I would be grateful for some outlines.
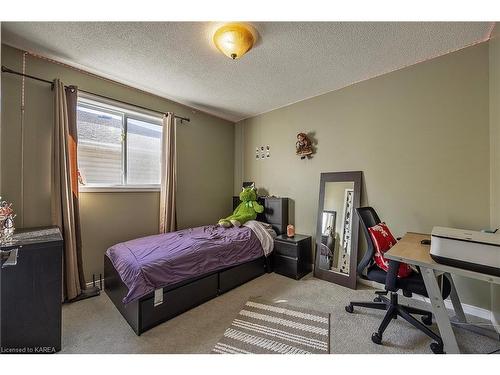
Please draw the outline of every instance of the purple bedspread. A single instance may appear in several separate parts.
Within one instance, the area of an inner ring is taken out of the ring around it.
[[[231,266],[236,265],[256,259],[264,255],[260,242],[251,229],[246,227],[234,228],[224,228],[212,225],[182,230],[175,232],[145,237],[117,244],[109,248],[106,253],[128,289],[128,293],[123,300],[124,303],[129,303],[140,298],[156,289],[168,286],[188,279]]]

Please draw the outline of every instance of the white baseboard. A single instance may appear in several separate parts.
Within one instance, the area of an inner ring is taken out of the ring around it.
[[[472,305],[461,303],[463,309],[465,314],[476,317],[488,320],[488,322],[491,318],[491,313],[489,310]],[[414,296],[413,299],[420,300],[430,305],[430,299],[426,297],[420,296]],[[451,300],[447,299],[444,302],[447,309],[453,310],[453,306]]]
[[[489,322],[491,319],[491,314],[490,310],[471,305],[463,303],[461,304],[465,314],[476,317],[488,320]],[[379,290],[384,290],[384,285],[373,281],[358,278],[358,283],[369,286]],[[412,299],[430,304],[429,298],[413,294]],[[446,306],[448,310],[453,310],[452,301],[448,299],[444,301]]]
[[[90,288],[94,287],[94,286],[93,282],[87,282],[86,284],[86,288]],[[100,283],[99,284],[100,279],[96,279],[95,282],[95,286],[99,287]],[[104,279],[102,279],[102,284],[104,288]]]

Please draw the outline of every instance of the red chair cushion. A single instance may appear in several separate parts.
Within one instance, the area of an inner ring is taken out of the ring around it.
[[[374,261],[378,267],[387,272],[389,268],[389,261],[385,259],[384,255],[392,246],[396,244],[396,240],[385,223],[380,223],[368,229],[375,247]],[[398,278],[402,278],[406,277],[410,275],[412,271],[409,265],[405,263],[400,263],[397,276]]]

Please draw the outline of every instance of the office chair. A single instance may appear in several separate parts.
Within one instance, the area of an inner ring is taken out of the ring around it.
[[[376,291],[376,297],[373,302],[351,302],[345,308],[347,312],[354,313],[354,306],[382,310],[386,310],[387,312],[379,327],[378,331],[373,333],[371,338],[374,343],[378,344],[382,344],[382,336],[387,327],[392,319],[402,318],[437,342],[429,344],[431,349],[436,354],[443,353],[443,342],[440,336],[435,333],[425,325],[432,325],[432,314],[431,312],[399,304],[397,291],[401,289],[405,297],[411,297],[413,293],[428,297],[424,282],[422,276],[414,271],[411,275],[405,278],[397,279],[397,273],[400,262],[390,260],[389,265],[389,269],[387,273],[375,265],[374,259],[375,247],[368,229],[369,228],[381,222],[375,210],[371,207],[355,208],[367,243],[367,250],[357,268],[357,273],[363,278],[380,283],[385,284],[385,291]],[[442,283],[442,290],[443,298],[447,298],[451,290],[451,286],[449,280],[444,276]],[[413,316],[413,315],[420,315],[422,323]],[[367,272],[366,276],[362,275],[365,268]],[[390,292],[390,299],[385,296]]]

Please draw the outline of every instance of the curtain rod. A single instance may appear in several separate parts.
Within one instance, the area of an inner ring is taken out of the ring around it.
[[[109,100],[136,107],[145,110],[165,115],[165,113],[160,111],[151,109],[146,107],[124,101],[112,98],[99,94],[80,89],[77,90],[79,91]],[[2,65],[1,68],[2,73],[7,73],[16,75],[28,78],[49,84],[53,85],[52,81],[47,80],[34,76],[15,71]],[[179,116],[174,117],[181,120],[181,122],[184,121],[190,122],[190,118],[183,117]]]

